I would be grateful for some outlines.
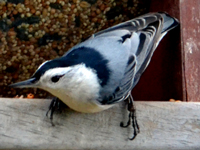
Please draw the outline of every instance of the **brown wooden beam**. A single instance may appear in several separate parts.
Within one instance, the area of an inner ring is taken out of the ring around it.
[[[184,53],[184,62],[185,70],[184,70],[186,82],[187,96],[188,101],[200,101],[200,50],[200,4],[200,0],[181,0],[180,3],[180,13],[181,29],[181,33],[182,49]]]

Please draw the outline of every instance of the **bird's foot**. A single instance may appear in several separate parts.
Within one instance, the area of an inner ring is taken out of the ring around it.
[[[51,102],[49,106],[49,108],[46,114],[47,118],[48,116],[49,111],[50,113],[50,118],[52,126],[56,126],[55,125],[53,122],[53,115],[55,111],[55,110],[59,110],[61,113],[62,109],[62,105],[63,107],[64,103],[56,97],[54,97]]]
[[[120,123],[120,126],[124,128],[129,127],[127,126],[131,125],[131,121],[132,122],[132,126],[134,131],[133,133],[133,137],[128,139],[132,140],[135,139],[135,138],[140,131],[140,129],[138,123],[137,124],[136,110],[133,103],[133,99],[131,95],[127,98],[128,100],[128,104],[129,118],[127,123],[125,126],[123,122]]]

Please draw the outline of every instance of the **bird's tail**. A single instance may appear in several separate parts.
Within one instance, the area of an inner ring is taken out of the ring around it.
[[[138,68],[135,75],[133,87],[136,85],[139,80],[141,75],[144,71],[148,65],[154,52],[162,38],[166,35],[166,33],[179,25],[179,21],[166,13],[162,12],[158,12],[160,13],[155,13],[144,15],[144,18],[151,21],[151,17],[155,15],[157,16],[157,18],[148,24],[142,31],[147,32],[148,34],[148,30],[147,30],[149,26],[154,26],[155,30],[155,34],[152,34],[152,38],[150,38],[149,43],[145,46],[147,46],[147,48],[142,50],[141,51],[140,55],[145,57],[142,57],[138,56],[137,59],[138,62],[142,62],[140,66],[138,64]],[[162,24],[161,21],[158,20],[162,20]],[[162,16],[159,16],[160,15]]]
[[[164,20],[163,27],[161,33],[165,33],[178,26],[179,25],[179,21],[175,18],[173,18],[169,15],[167,13],[161,12]]]

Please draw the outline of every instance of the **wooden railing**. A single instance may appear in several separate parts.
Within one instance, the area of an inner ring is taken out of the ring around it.
[[[102,112],[94,114],[84,114],[75,112],[67,108],[61,113],[55,113],[53,122],[56,126],[52,126],[50,120],[46,117],[46,113],[50,100],[40,99],[0,99],[0,149],[56,149],[191,149],[200,148],[200,144],[199,140],[200,134],[200,103],[174,102],[135,102],[138,122],[140,126],[140,132],[133,142],[127,139],[131,137],[133,132],[132,128],[122,128],[119,126],[121,121],[126,122],[128,115],[125,106],[123,102],[117,105],[112,108]]]

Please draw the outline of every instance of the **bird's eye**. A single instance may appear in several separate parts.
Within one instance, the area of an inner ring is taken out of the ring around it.
[[[57,76],[53,76],[51,79],[51,81],[55,83],[56,82],[58,82],[61,77],[65,75],[55,75]]]

